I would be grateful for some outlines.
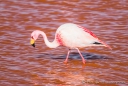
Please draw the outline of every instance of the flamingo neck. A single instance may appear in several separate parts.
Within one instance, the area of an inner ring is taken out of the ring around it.
[[[49,42],[47,37],[45,33],[43,31],[39,31],[39,35],[40,34],[43,36],[45,44],[50,48],[55,48],[59,46],[59,45],[56,40],[55,38],[53,42]]]

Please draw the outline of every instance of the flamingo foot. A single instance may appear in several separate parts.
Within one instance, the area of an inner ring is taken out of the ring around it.
[[[80,52],[78,48],[76,48],[78,51],[82,59],[83,64],[85,64],[85,60],[81,53]]]
[[[67,64],[68,59],[70,51],[70,49],[69,49],[65,60],[64,63]]]
[[[86,63],[85,59],[83,60],[82,61],[85,66],[85,61]]]
[[[65,59],[64,63],[67,64],[67,61]]]

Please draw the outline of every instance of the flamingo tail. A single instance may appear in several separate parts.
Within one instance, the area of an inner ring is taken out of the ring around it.
[[[102,42],[102,44],[106,46],[104,47],[107,47],[112,50],[112,48],[104,42],[98,39],[101,44]]]

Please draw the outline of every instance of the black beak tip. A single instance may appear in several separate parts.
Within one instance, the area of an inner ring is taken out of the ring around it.
[[[32,44],[33,47],[35,47],[35,44]]]

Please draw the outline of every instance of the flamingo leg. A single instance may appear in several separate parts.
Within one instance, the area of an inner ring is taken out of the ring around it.
[[[69,49],[65,60],[64,63],[67,63],[69,55],[71,50]]]
[[[82,59],[83,64],[85,64],[85,60],[78,48],[76,48],[80,55]]]

